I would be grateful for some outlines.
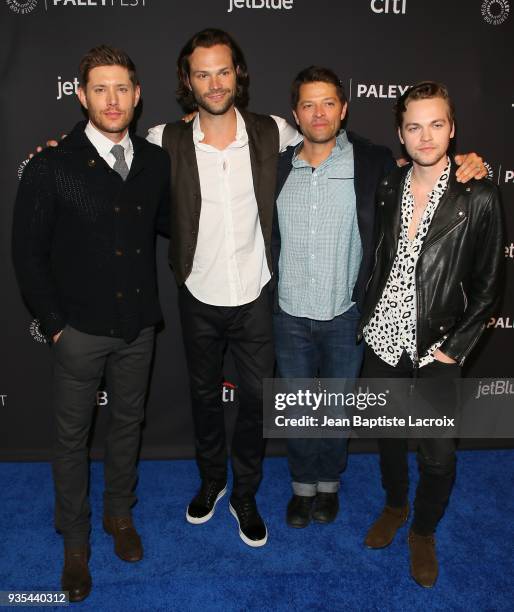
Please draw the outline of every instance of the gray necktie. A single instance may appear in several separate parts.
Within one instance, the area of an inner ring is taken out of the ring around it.
[[[129,169],[125,159],[124,149],[122,145],[117,144],[112,147],[111,152],[114,156],[116,160],[114,164],[113,169],[125,180],[129,173]]]

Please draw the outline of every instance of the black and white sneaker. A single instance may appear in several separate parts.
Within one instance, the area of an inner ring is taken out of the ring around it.
[[[239,534],[244,543],[252,547],[259,547],[265,545],[267,541],[267,529],[265,524],[258,511],[254,497],[245,497],[237,500],[231,499],[229,504],[229,508],[232,515],[236,518],[239,528]]]
[[[226,494],[226,481],[210,480],[202,481],[201,488],[187,507],[186,516],[186,520],[192,524],[201,524],[206,522],[211,519],[214,514],[217,502]]]

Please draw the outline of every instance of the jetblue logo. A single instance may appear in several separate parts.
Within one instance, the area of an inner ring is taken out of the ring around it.
[[[68,96],[77,94],[79,85],[80,84],[78,78],[76,77],[71,81],[63,81],[61,76],[57,76],[57,95],[56,99],[61,100],[64,96]]]
[[[406,14],[407,8],[407,0],[371,0],[371,9],[374,13],[381,14]]]
[[[226,11],[230,13],[235,9],[262,9],[285,10],[289,10],[293,8],[294,0],[229,0],[229,7]]]

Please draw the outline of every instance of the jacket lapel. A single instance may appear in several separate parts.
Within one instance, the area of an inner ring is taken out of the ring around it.
[[[447,188],[440,201],[435,211],[427,234],[420,252],[424,251],[432,244],[462,222],[467,216],[467,207],[463,199],[459,197],[459,205],[457,205],[457,199],[461,191],[461,186],[456,181],[454,172],[452,171]]]

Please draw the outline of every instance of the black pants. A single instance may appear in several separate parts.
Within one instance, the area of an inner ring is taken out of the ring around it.
[[[417,457],[420,476],[415,498],[412,530],[419,535],[429,535],[435,532],[437,525],[442,517],[449,499],[455,478],[455,457],[456,441],[452,438],[429,438],[418,440]],[[382,483],[386,495],[386,504],[395,507],[405,506],[408,499],[408,464],[407,460],[408,444],[406,439],[382,438],[378,440]],[[362,374],[362,378],[409,378],[413,376],[413,365],[408,355],[404,352],[397,366],[393,367],[381,360],[370,348],[366,346]],[[461,368],[456,364],[447,364],[435,361],[417,370],[419,379],[437,378],[449,380],[461,377]],[[431,391],[435,396],[429,399],[440,404],[456,401],[453,385],[442,384]]]
[[[134,492],[137,479],[137,463],[147,387],[154,342],[154,327],[144,329],[134,341],[128,344],[122,339],[85,334],[67,325],[60,338],[52,348],[54,359],[54,403],[56,426],[56,443],[53,467],[56,500],[55,509],[55,525],[64,537],[65,545],[69,547],[85,545],[88,541],[90,526],[90,508],[88,499],[89,471],[87,444],[93,417],[97,390],[105,370],[110,418],[105,445],[104,473],[105,477],[104,512],[112,516],[129,516],[131,506],[137,501]]]
[[[223,409],[221,398],[221,388],[223,380],[223,357],[227,343],[233,356],[239,379],[238,393],[239,407],[231,449],[234,480],[232,496],[236,498],[255,494],[261,481],[264,450],[262,419],[262,379],[273,376],[274,358],[272,334],[271,305],[267,287],[263,288],[259,297],[251,303],[235,307],[221,307],[209,305],[197,300],[184,285],[179,291],[179,305],[187,363],[189,372],[196,448],[196,457],[201,479],[227,479],[227,450]]]

